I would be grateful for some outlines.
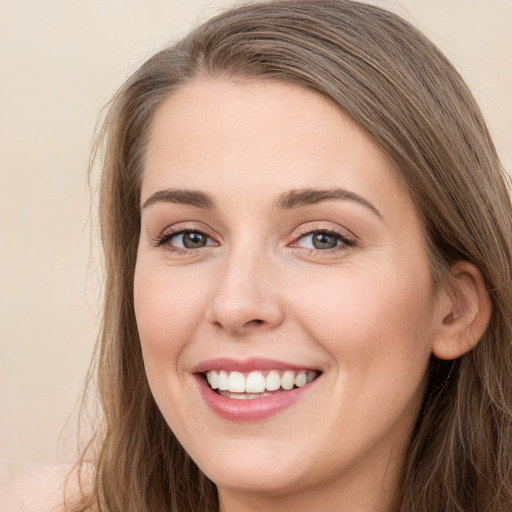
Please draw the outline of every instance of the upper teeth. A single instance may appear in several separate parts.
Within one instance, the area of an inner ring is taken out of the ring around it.
[[[253,371],[247,374],[235,371],[229,372],[222,370],[221,371],[211,370],[206,373],[207,380],[212,389],[218,389],[222,391],[228,391],[236,393],[262,393],[266,391],[275,391],[282,387],[285,390],[290,390],[295,386],[300,387],[315,379],[317,372],[314,371],[302,370],[297,371],[287,370],[281,373],[276,370],[271,370],[265,375],[260,371]]]

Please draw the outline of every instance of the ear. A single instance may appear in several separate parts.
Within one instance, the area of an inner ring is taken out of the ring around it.
[[[433,346],[433,353],[438,359],[449,360],[456,359],[473,348],[484,334],[491,318],[492,306],[489,294],[486,288],[482,274],[476,266],[466,261],[458,261],[450,269],[450,281],[442,292],[439,302],[441,320],[437,330]]]

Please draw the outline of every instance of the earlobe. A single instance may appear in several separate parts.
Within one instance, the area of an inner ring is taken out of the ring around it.
[[[490,297],[480,270],[474,265],[465,261],[459,261],[450,268],[451,281],[447,285],[447,290],[443,291],[440,301],[440,320],[433,346],[433,354],[440,359],[447,360],[456,359],[473,348],[482,337],[490,321],[492,309]]]

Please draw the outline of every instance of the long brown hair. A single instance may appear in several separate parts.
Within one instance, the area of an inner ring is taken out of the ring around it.
[[[493,304],[492,318],[486,333],[474,349],[453,362],[432,359],[428,388],[406,458],[406,463],[396,496],[397,510],[404,512],[503,512],[512,510],[512,214],[507,180],[479,109],[459,74],[435,46],[404,20],[375,6],[344,0],[282,0],[254,3],[228,11],[206,22],[178,43],[156,54],[128,79],[112,101],[100,138],[104,147],[100,199],[100,221],[106,271],[104,317],[96,354],[97,384],[102,414],[95,441],[93,484],[77,511],[167,512],[218,511],[216,489],[182,449],[154,403],[145,375],[133,306],[133,279],[140,225],[139,195],[146,143],[152,117],[165,98],[194,80],[235,76],[286,81],[319,91],[351,116],[386,153],[413,199],[425,231],[434,282],[443,282],[450,264],[461,259],[474,263],[482,273]]]

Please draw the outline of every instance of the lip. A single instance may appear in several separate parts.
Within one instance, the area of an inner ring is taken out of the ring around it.
[[[203,373],[212,370],[238,371],[244,373],[259,370],[319,370],[263,358],[252,358],[247,360],[239,361],[227,358],[218,358],[205,361],[193,368],[193,373],[203,399],[213,412],[223,419],[240,422],[252,422],[267,419],[285,410],[297,402],[315,386],[320,377],[304,386],[287,391],[282,391],[267,397],[241,400],[227,398],[218,394],[209,387],[204,378]]]
[[[257,357],[244,360],[237,360],[229,358],[217,358],[204,361],[192,368],[191,373],[203,373],[212,370],[224,370],[229,372],[236,371],[243,373],[247,373],[252,371],[289,370],[299,371],[300,370],[310,370],[319,371],[319,369],[311,367],[297,365],[275,360]]]

